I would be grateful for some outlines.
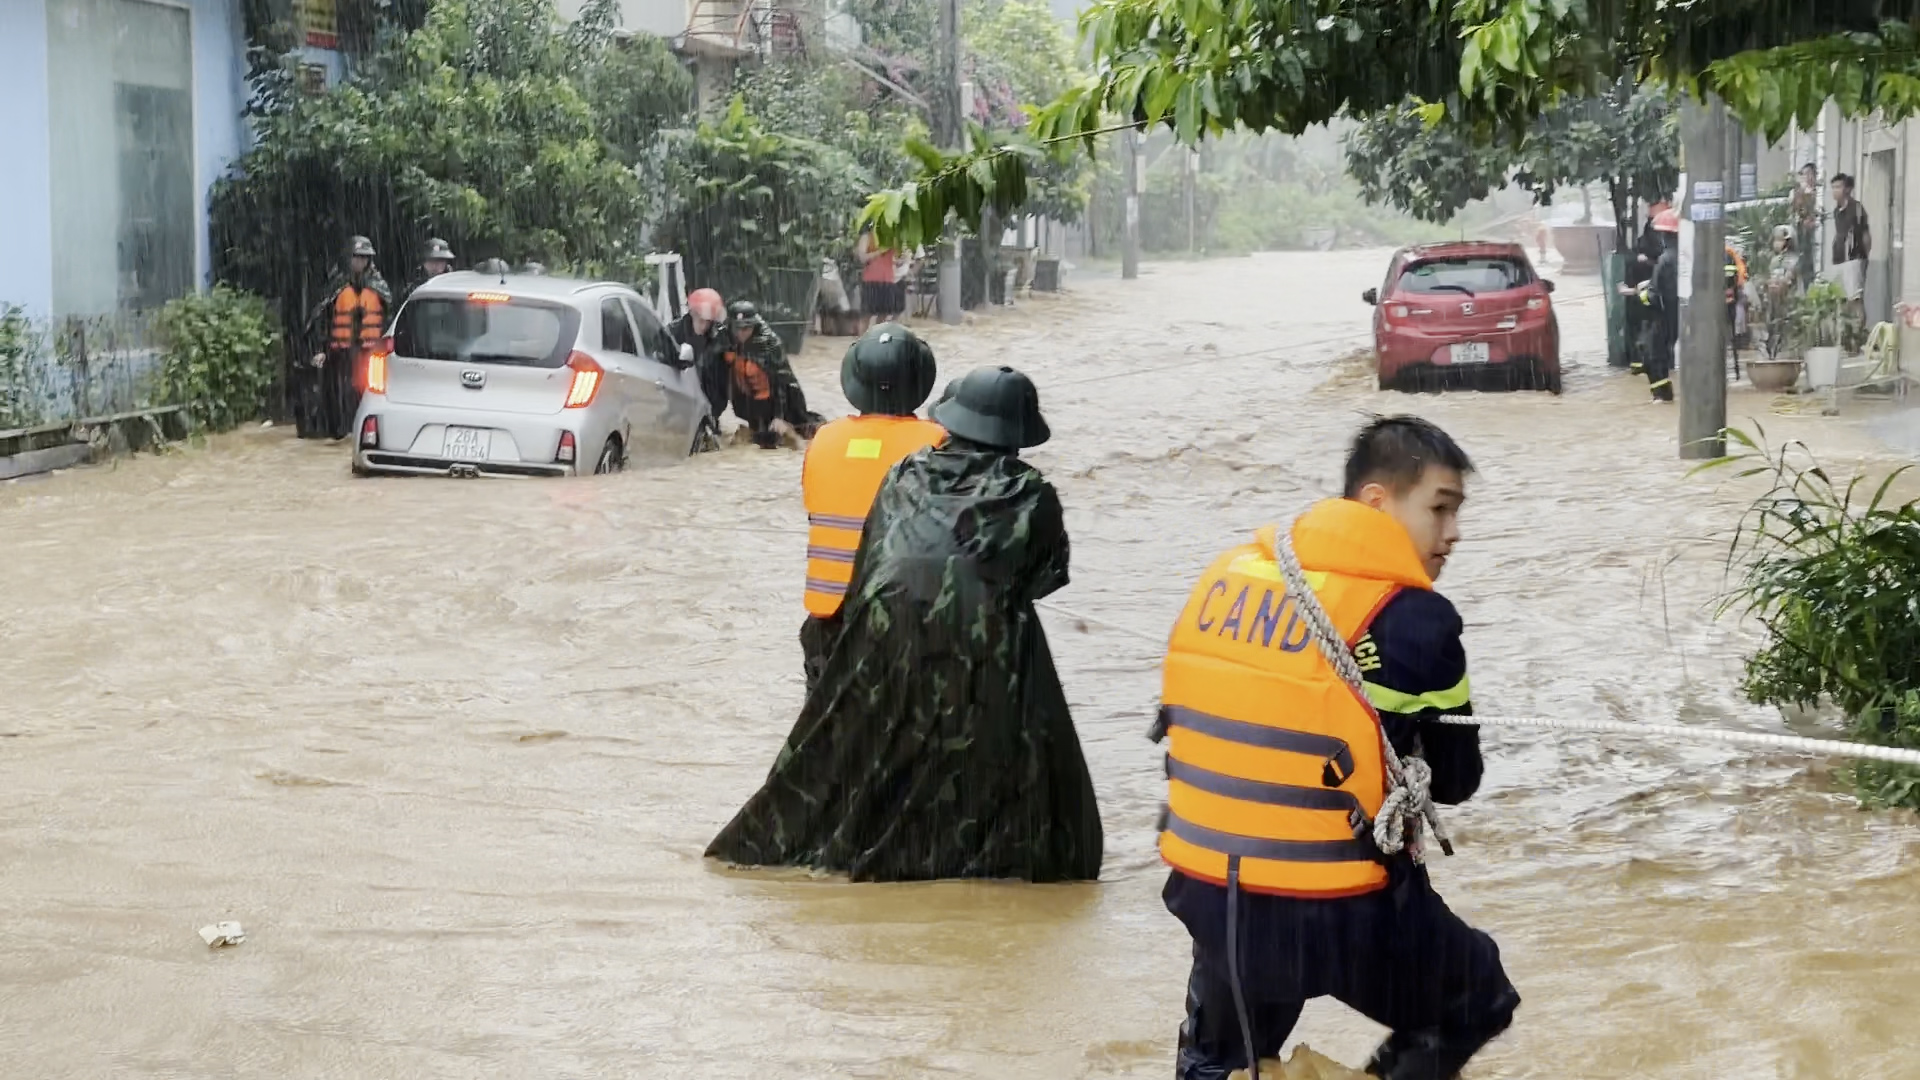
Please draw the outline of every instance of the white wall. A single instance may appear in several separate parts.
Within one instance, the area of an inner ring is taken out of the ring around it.
[[[652,34],[664,38],[676,37],[686,31],[692,4],[697,0],[621,0],[620,5],[624,29]],[[563,17],[571,20],[577,17],[585,0],[557,0],[557,5]]]
[[[37,315],[45,315],[52,306],[51,276],[52,242],[50,215],[51,181],[47,163],[51,130],[47,105],[48,65],[45,0],[0,0],[0,96],[7,104],[0,112],[0,146],[7,147],[8,163],[0,171],[0,204],[11,208],[0,266],[0,304],[21,304]]]

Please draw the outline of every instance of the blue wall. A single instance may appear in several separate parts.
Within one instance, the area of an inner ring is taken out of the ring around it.
[[[36,313],[44,313],[52,306],[52,246],[50,204],[50,116],[48,106],[46,0],[0,0],[0,99],[7,103],[0,111],[0,147],[5,147],[8,160],[0,170],[0,205],[9,208],[4,244],[0,244],[0,303],[22,304]]]
[[[0,143],[8,157],[0,172],[0,205],[9,209],[0,251],[0,303],[18,303],[41,315],[53,306],[50,153],[51,116],[48,86],[48,0],[0,0],[0,102]],[[199,194],[196,213],[196,269],[201,282],[207,282],[211,263],[207,237],[207,194],[244,147],[246,128],[240,114],[246,100],[244,27],[237,0],[191,0],[196,178]]]

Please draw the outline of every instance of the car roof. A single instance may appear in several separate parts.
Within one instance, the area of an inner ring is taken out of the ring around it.
[[[554,300],[566,303],[575,302],[584,294],[610,289],[638,294],[632,287],[618,282],[589,280],[559,276],[510,273],[503,275],[478,273],[470,270],[451,272],[428,279],[415,290],[412,296],[461,296],[474,291],[503,292],[513,297]]]
[[[1398,252],[1408,261],[1440,257],[1505,256],[1526,259],[1525,250],[1520,244],[1509,242],[1487,241],[1449,241],[1406,246]]]

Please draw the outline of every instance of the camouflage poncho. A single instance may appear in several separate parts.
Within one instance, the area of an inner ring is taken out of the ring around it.
[[[1097,879],[1104,839],[1092,785],[1034,603],[1068,582],[1068,542],[1057,495],[1036,469],[1011,455],[955,443],[909,456],[890,473],[870,512],[842,614],[843,630],[765,784],[712,843],[706,854],[740,865],[800,865],[848,873],[856,882],[975,877],[1048,881]]]
[[[734,343],[730,338],[724,339],[721,347],[724,355],[736,355],[757,365],[764,371],[768,381],[773,403],[773,416],[800,428],[809,423],[810,417],[805,396],[785,352],[784,345],[778,336],[760,317],[755,316],[753,333],[744,344]],[[738,399],[745,389],[737,376],[731,385],[736,399],[734,410],[738,416],[743,411]]]

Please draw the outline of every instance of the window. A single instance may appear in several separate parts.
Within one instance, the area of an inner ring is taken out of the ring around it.
[[[558,369],[566,363],[577,326],[577,316],[568,308],[529,301],[483,302],[455,297],[412,298],[402,309],[393,330],[395,353],[403,357],[473,363],[490,363]]]
[[[1471,295],[1509,290],[1531,282],[1533,277],[1524,263],[1506,256],[1456,256],[1422,260],[1411,265],[1403,272],[1396,288],[1402,293],[1417,294],[1449,293]]]
[[[53,303],[56,315],[91,316],[155,308],[194,289],[199,243],[192,83],[191,14],[183,7],[140,0],[48,0],[51,210],[54,257]]]
[[[645,345],[645,355],[661,363],[672,365],[677,363],[677,345],[646,303],[629,298],[625,300],[625,304],[634,325],[639,328],[640,339]]]
[[[633,331],[621,301],[615,297],[604,300],[601,309],[601,320],[602,324],[601,339],[602,347],[608,351],[637,356],[641,354],[635,340]]]

